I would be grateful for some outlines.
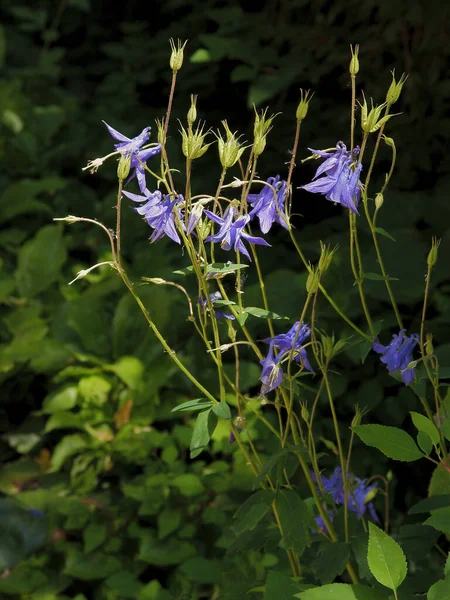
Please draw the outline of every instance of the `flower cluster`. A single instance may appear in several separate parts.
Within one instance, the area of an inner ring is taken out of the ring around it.
[[[319,167],[316,172],[311,183],[300,187],[312,193],[319,193],[325,196],[327,200],[340,204],[358,215],[357,207],[360,199],[361,185],[359,178],[362,168],[361,162],[354,160],[359,152],[359,148],[354,148],[353,153],[347,150],[346,145],[342,142],[338,142],[336,148],[336,152],[329,152],[309,149],[313,154],[326,159]]]
[[[357,514],[358,518],[365,515],[367,509],[371,517],[375,522],[379,522],[373,503],[369,499],[373,497],[374,492],[377,488],[377,484],[367,485],[366,481],[348,473],[349,488],[347,496],[347,505],[348,509]],[[342,471],[340,467],[336,467],[332,476],[328,479],[322,475],[320,477],[323,490],[330,495],[336,505],[344,505],[345,499]],[[316,518],[316,522],[320,530],[326,532],[326,526],[321,516]],[[332,522],[334,518],[334,511],[329,511],[328,516]],[[312,473],[313,480],[317,482],[317,477]]]
[[[419,341],[419,335],[414,334],[409,337],[405,335],[405,329],[402,329],[397,336],[395,333],[391,342],[386,346],[381,345],[375,337],[373,344],[373,350],[382,356],[380,359],[387,366],[389,373],[400,370],[402,379],[405,385],[409,385],[414,379],[414,367],[407,368],[412,361],[412,352],[414,348]]]
[[[150,136],[151,128],[147,127],[137,136],[131,139],[125,136],[113,128],[103,121],[109,132],[112,137],[120,142],[114,145],[116,149],[123,156],[131,157],[130,168],[134,170],[128,181],[136,177],[138,182],[139,188],[142,193],[146,192],[145,165],[146,161],[151,157],[159,153],[162,145],[158,144],[150,148],[140,149],[148,140]]]
[[[266,184],[258,194],[248,194],[247,198],[248,202],[254,209],[249,213],[250,218],[257,216],[259,220],[261,232],[265,234],[270,230],[274,222],[278,222],[283,228],[288,229],[287,218],[285,212],[285,206],[287,187],[286,181],[281,180],[278,174],[276,177],[269,177]]]
[[[305,323],[296,322],[288,332],[263,340],[264,342],[269,344],[269,350],[265,359],[260,362],[263,367],[260,379],[262,383],[260,397],[275,389],[282,383],[284,372],[279,364],[293,352],[295,361],[302,364],[305,369],[312,372],[312,368],[308,359],[306,349],[302,346],[311,333],[309,328]],[[274,348],[278,349],[278,353],[275,357]]]

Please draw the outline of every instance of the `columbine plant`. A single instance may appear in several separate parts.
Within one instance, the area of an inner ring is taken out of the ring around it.
[[[104,123],[115,142],[115,152],[87,163],[92,173],[113,157],[118,157],[117,218],[115,236],[100,222],[69,215],[67,222],[87,221],[102,228],[109,237],[112,259],[106,263],[115,269],[141,309],[147,323],[172,360],[202,396],[173,409],[198,412],[191,445],[191,458],[205,451],[219,418],[229,423],[229,440],[243,456],[262,488],[241,507],[239,533],[253,530],[264,517],[277,527],[293,578],[291,592],[300,598],[371,597],[372,591],[358,583],[369,583],[361,562],[366,556],[374,578],[397,597],[397,589],[408,572],[401,548],[389,535],[389,474],[353,473],[350,467],[355,436],[393,459],[411,461],[423,458],[435,464],[437,469],[450,472],[446,442],[450,437],[439,374],[439,364],[429,336],[424,332],[430,276],[437,259],[439,242],[433,240],[428,266],[420,332],[407,330],[404,326],[383,261],[377,237],[387,233],[377,225],[396,159],[395,142],[383,133],[391,118],[391,108],[398,100],[406,77],[394,78],[383,103],[370,109],[362,98],[360,133],[355,130],[356,78],[359,68],[359,47],[352,48],[349,71],[351,88],[350,134],[347,142],[330,140],[331,149],[309,149],[313,155],[303,160],[321,160],[312,180],[300,188],[323,197],[349,218],[349,261],[366,321],[356,325],[326,290],[324,278],[336,251],[321,242],[318,264],[309,263],[293,230],[291,215],[298,193],[292,189],[292,177],[299,145],[301,126],[307,115],[312,95],[302,92],[296,114],[295,135],[287,174],[258,173],[258,160],[265,149],[276,115],[268,116],[267,109],[255,114],[252,143],[244,145],[224,120],[216,138],[221,173],[216,189],[193,197],[191,183],[192,163],[215,148],[210,129],[197,121],[197,96],[192,96],[186,123],[180,123],[180,146],[185,157],[184,178],[175,177],[165,148],[177,75],[182,66],[185,44],[171,42],[172,83],[166,116],[157,122],[158,142],[150,142],[150,126],[134,137],[128,137]],[[195,274],[199,294],[192,300],[182,285],[155,277],[143,278],[150,283],[177,286],[189,299],[190,319],[217,371],[218,395],[207,389],[171,348],[141,300],[121,261],[121,215],[123,199],[130,200],[142,227],[151,227],[151,244],[165,238],[182,246],[190,265],[183,271]],[[356,408],[346,448],[341,432],[346,425],[337,421],[331,376],[337,354],[359,343],[364,358],[372,348],[391,374],[418,396],[426,414],[412,413],[413,423],[419,432],[418,445],[408,433],[395,427],[361,423],[364,414]],[[306,299],[293,325],[275,328],[275,321],[282,318],[270,310],[259,258],[272,251],[264,236],[275,227],[286,231],[299,257],[299,270],[306,273]],[[345,558],[333,573],[345,585],[316,594],[319,581],[303,557],[306,548],[317,541],[344,542],[338,547]],[[366,279],[374,279],[385,285],[398,328],[394,332],[374,326],[364,290]],[[245,425],[250,414],[269,429],[280,451],[264,465]],[[320,329],[315,306],[324,297],[353,335],[339,340]],[[243,350],[252,353],[254,362],[261,365],[260,386],[252,399],[242,391],[239,366]],[[371,233],[380,273],[365,272],[357,234],[364,218]],[[242,286],[242,269],[254,269],[260,284],[264,307],[247,307]],[[317,404],[327,400],[336,438],[323,444],[315,437]],[[377,154],[382,143],[391,151],[392,163],[381,189],[373,189],[372,176],[377,166]],[[245,324],[248,318],[266,320],[268,337],[255,339]],[[235,378],[224,369],[223,352],[234,351]],[[362,560],[352,545],[366,532],[370,538]],[[222,279],[234,277],[236,294],[230,298]],[[333,475],[323,475],[320,451],[332,452],[325,462]],[[282,461],[294,456],[299,477]],[[228,171],[239,165],[241,178],[229,178]],[[374,137],[372,154],[368,156],[368,142]],[[160,169],[151,159],[160,153]],[[312,392],[312,401],[304,401],[306,391]],[[77,280],[97,266],[79,272]],[[231,409],[228,403],[231,394],[235,399]],[[136,178],[138,190],[130,186]]]

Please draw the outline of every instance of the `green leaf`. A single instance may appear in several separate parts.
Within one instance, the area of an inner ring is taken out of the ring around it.
[[[270,570],[267,577],[264,593],[264,600],[292,600],[296,592],[298,592],[299,588],[298,584],[290,577],[278,571]]]
[[[450,494],[442,494],[438,495],[434,495],[424,499],[419,502],[411,508],[409,509],[408,514],[418,514],[423,513],[430,512],[434,510],[446,507],[450,507]]]
[[[18,266],[16,272],[17,281],[20,294],[25,297],[31,298],[36,296],[44,291],[59,278],[60,271],[62,266],[66,260],[66,249],[65,242],[62,235],[62,228],[54,225],[49,225],[40,229],[34,238],[23,245],[19,252],[18,259]]]
[[[419,431],[417,435],[417,442],[420,449],[428,456],[430,455],[433,449],[433,443],[429,435],[421,431]]]
[[[366,279],[378,281],[398,281],[398,278],[391,277],[387,276],[385,276],[375,273],[368,273],[364,272],[363,279]]]
[[[338,575],[343,573],[350,558],[350,549],[348,545],[343,542],[333,542],[335,543],[324,542],[318,547],[316,556],[311,565],[314,572],[317,577],[322,584],[332,583]]]
[[[220,403],[212,406],[212,410],[216,415],[218,417],[225,420],[231,420],[232,418],[231,412],[229,406],[226,402],[220,402]]]
[[[264,464],[259,473],[254,483],[254,488],[269,475],[278,463],[282,463],[290,453],[295,452],[302,453],[304,459],[308,461],[307,455],[306,457],[303,447],[284,447],[279,450],[272,455]]]
[[[375,231],[381,235],[385,236],[386,237],[395,242],[396,242],[395,238],[384,229],[380,227],[374,227]]]
[[[243,327],[249,316],[249,314],[245,312],[241,312],[243,313],[238,314],[237,319],[238,323]]]
[[[158,538],[163,539],[173,532],[177,530],[181,522],[182,515],[181,511],[169,508],[165,508],[159,513],[157,521],[158,529]]]
[[[450,578],[448,578],[439,581],[432,585],[428,591],[427,596],[427,600],[450,600]]]
[[[190,457],[194,458],[200,454],[207,446],[214,431],[217,424],[217,416],[209,409],[198,414],[192,435],[190,446]]]
[[[236,512],[234,516],[236,520],[232,527],[236,534],[236,535],[240,535],[246,531],[252,531],[270,509],[275,495],[271,490],[259,490],[246,499]]]
[[[105,524],[101,523],[97,523],[93,522],[88,525],[83,531],[84,551],[85,553],[89,553],[94,550],[98,548],[105,540],[107,536],[107,528]]]
[[[106,580],[106,584],[117,594],[124,598],[128,598],[135,600],[143,586],[136,576],[127,571],[121,570],[109,576]]]
[[[275,500],[282,532],[282,544],[285,549],[293,548],[300,557],[301,555],[310,542],[308,527],[314,520],[305,503],[295,491],[291,490],[282,490],[277,493]]]
[[[85,554],[75,550],[71,550],[67,556],[66,565],[64,569],[64,573],[83,581],[89,581],[99,579],[104,579],[115,572],[120,570],[121,564],[118,558],[101,553],[95,553]]]
[[[79,414],[76,414],[72,412],[63,412],[54,413],[47,422],[44,431],[47,433],[54,430],[59,429],[71,428],[76,429],[80,429],[84,430],[84,425]]]
[[[158,540],[152,530],[147,530],[140,535],[141,539],[139,554],[135,557],[152,565],[166,567],[172,565],[177,565],[188,559],[197,553],[195,547],[188,542],[178,540],[175,538],[170,538],[167,540]]]
[[[211,60],[211,56],[208,50],[204,48],[198,48],[190,57],[190,62],[194,64],[201,64],[212,61]]]
[[[438,445],[440,440],[438,429],[432,421],[423,415],[414,411],[410,411],[410,415],[415,426],[419,431],[424,433],[428,435],[431,439],[434,445]]]
[[[190,400],[183,403],[173,408],[171,412],[185,412],[201,410],[212,407],[213,405],[212,401],[208,400],[205,398],[197,398],[199,399]]]
[[[446,533],[450,533],[450,506],[445,508],[441,508],[434,510],[432,514],[429,518],[425,520],[423,524],[430,526],[434,528],[439,531]]]
[[[182,495],[189,497],[195,496],[200,494],[204,491],[204,487],[199,477],[192,473],[188,473],[179,475],[172,480],[171,485],[178,488]]]
[[[209,279],[210,278],[220,278],[228,274],[233,273],[239,270],[244,268],[248,268],[248,265],[243,264],[223,263],[214,263],[212,264],[208,264],[206,270],[206,274],[210,275]],[[179,274],[184,275],[191,274],[195,272],[193,266],[189,266],[179,270],[173,271],[174,274]]]
[[[201,557],[195,557],[189,559],[182,564],[180,568],[189,578],[190,580],[200,584],[207,585],[216,584],[220,582],[222,574],[222,566],[220,561],[216,560],[211,560]]]
[[[445,438],[446,439],[450,441],[450,419],[446,419],[442,424],[441,426],[442,430],[442,433]]]
[[[425,456],[419,449],[411,436],[401,429],[388,426],[370,424],[357,426],[352,428],[354,431],[366,445],[376,448],[388,457],[396,460],[409,462],[417,460]]]
[[[67,411],[75,406],[77,399],[77,388],[74,386],[67,386],[57,390],[47,396],[44,400],[42,410],[45,413],[55,413]]]
[[[78,388],[81,395],[88,404],[98,407],[102,406],[108,399],[108,394],[112,387],[110,382],[101,377],[93,375],[93,376],[83,378],[79,381]]]
[[[58,471],[70,456],[77,454],[88,446],[87,438],[80,434],[75,434],[63,437],[54,450],[52,457],[52,471]]]
[[[407,572],[407,565],[404,553],[400,545],[387,534],[371,522],[369,522],[369,534],[368,553],[367,558],[370,570],[379,583],[395,591],[405,579]]]
[[[259,318],[268,319],[281,319],[285,320],[290,318],[288,317],[282,316],[278,314],[271,311],[267,311],[267,310],[255,307],[244,307],[243,312]]]
[[[115,364],[106,366],[105,369],[114,372],[131,390],[137,389],[142,380],[144,372],[144,365],[140,360],[132,356],[122,356]]]
[[[303,600],[388,600],[387,596],[379,590],[358,584],[354,585],[335,583],[318,587],[298,593],[294,597]]]

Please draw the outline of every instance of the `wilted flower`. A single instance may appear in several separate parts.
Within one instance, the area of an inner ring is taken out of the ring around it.
[[[261,388],[260,396],[264,395],[278,387],[282,381],[284,373],[280,365],[281,361],[294,350],[294,359],[297,363],[301,362],[305,369],[312,371],[307,355],[306,349],[302,347],[304,343],[310,334],[310,330],[307,325],[296,322],[290,330],[285,334],[280,334],[273,337],[262,340],[269,345],[269,350],[266,358],[261,361],[263,368],[260,379],[263,384]],[[274,357],[274,347],[279,350],[278,356]]]
[[[325,196],[327,200],[340,204],[358,215],[357,207],[360,199],[361,185],[359,180],[359,176],[362,169],[362,165],[360,161],[355,161],[354,157],[359,153],[359,148],[355,148],[352,153],[346,149],[346,145],[342,142],[338,142],[336,146],[337,151],[332,153],[317,150],[309,149],[312,153],[320,156],[326,159],[319,167],[316,172],[311,183],[300,187],[313,193],[319,193]],[[317,179],[321,174],[326,175]]]
[[[214,310],[214,312],[216,319],[224,318],[229,320],[233,320],[236,318],[231,314],[229,314],[222,311],[218,311]],[[214,302],[218,301],[223,299],[221,293],[217,291],[210,294],[209,295],[210,302],[214,305]],[[207,307],[207,300],[203,297],[198,298],[198,303],[205,308]]]
[[[403,381],[405,385],[409,385],[414,379],[414,367],[406,368],[412,361],[412,352],[414,348],[419,341],[419,334],[414,334],[409,337],[405,335],[405,329],[402,329],[397,336],[395,333],[391,342],[386,346],[381,345],[375,337],[373,344],[373,350],[382,355],[380,360],[387,365],[389,373],[399,370]]]
[[[230,205],[225,212],[223,219],[209,210],[203,211],[211,220],[220,225],[220,229],[216,234],[208,236],[205,240],[207,242],[220,242],[221,248],[225,250],[229,250],[233,247],[237,251],[241,253],[251,261],[250,256],[243,242],[246,241],[258,245],[271,246],[263,238],[251,236],[243,231],[246,225],[250,222],[250,215],[244,215],[239,217],[233,222],[238,212]]]
[[[280,180],[280,176],[276,174],[276,177],[269,177],[266,184],[258,194],[248,194],[247,199],[253,209],[249,214],[252,219],[255,215],[259,219],[261,231],[265,234],[271,229],[272,224],[276,221],[286,229],[288,229],[287,221],[285,213],[286,187],[286,181]]]

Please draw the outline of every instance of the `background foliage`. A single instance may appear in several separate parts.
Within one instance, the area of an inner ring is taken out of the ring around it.
[[[300,158],[307,156],[306,147],[328,147],[347,135],[349,96],[346,77],[350,43],[361,43],[361,88],[380,103],[390,82],[389,69],[409,73],[401,103],[402,116],[392,119],[389,130],[399,150],[396,175],[379,223],[397,240],[382,239],[388,272],[402,281],[392,282],[411,330],[417,330],[430,234],[442,237],[441,256],[449,256],[449,169],[444,157],[450,129],[448,106],[450,86],[445,77],[449,56],[448,9],[439,2],[373,1],[266,2],[255,11],[250,3],[207,1],[197,5],[175,0],[158,3],[127,2],[113,9],[110,2],[82,0],[1,2],[0,55],[0,182],[0,378],[0,461],[0,596],[33,600],[137,598],[141,600],[212,597],[224,599],[256,598],[274,599],[287,561],[281,548],[275,552],[277,533],[263,522],[254,528],[234,514],[253,490],[254,482],[242,456],[228,445],[226,427],[218,426],[210,450],[191,462],[187,456],[193,420],[170,412],[175,405],[197,395],[186,380],[180,377],[149,332],[116,275],[105,268],[68,287],[67,282],[109,250],[95,227],[54,225],[52,217],[76,214],[98,219],[113,227],[116,170],[109,164],[94,177],[80,172],[88,160],[108,153],[112,144],[100,120],[132,135],[164,114],[170,80],[168,38],[189,38],[188,55],[177,86],[174,117],[184,118],[191,93],[198,93],[200,117],[217,127],[223,117],[248,136],[253,104],[281,112],[258,167],[262,178],[287,170],[299,87],[316,91],[302,133]],[[391,381],[370,356],[361,367],[358,355],[350,349],[338,363],[341,374],[333,380],[341,419],[350,420],[355,402],[371,410],[371,421],[412,429],[408,411],[419,409],[413,395]],[[389,510],[399,538],[413,540],[409,552],[418,574],[407,593],[423,592],[442,575],[443,563],[430,551],[438,535],[432,527],[417,528],[417,516],[406,516],[407,509],[424,496],[431,474],[427,466],[405,466],[393,473]],[[215,374],[193,338],[184,299],[166,288],[149,286],[141,292],[161,331],[198,377],[213,390]],[[295,319],[304,293],[305,274],[279,231],[273,234],[263,263],[271,310]],[[179,249],[162,241],[149,248],[148,233],[131,211],[124,211],[124,255],[132,275],[167,277],[187,263]],[[319,239],[345,247],[346,219],[331,204],[298,191],[294,197],[298,235],[311,260],[317,257]],[[433,273],[429,326],[444,371],[450,367],[450,280],[445,259]],[[362,320],[344,251],[340,251],[326,286],[355,322]],[[390,470],[389,459],[360,446],[353,469],[360,476]],[[221,170],[213,152],[208,152],[194,173],[194,186],[214,190]],[[367,285],[372,311],[387,329],[393,323],[382,284],[374,281]],[[317,582],[330,583],[339,572],[328,571],[338,556],[325,555],[312,566]],[[263,458],[273,455],[273,442],[259,425],[249,422],[250,432]],[[325,304],[318,306],[321,327],[348,334]],[[248,360],[242,378],[248,391],[256,391],[260,366]],[[330,416],[324,401],[316,437],[332,438]],[[261,306],[258,287],[250,274],[245,287],[247,305]],[[298,164],[293,186],[309,182],[313,166]],[[169,154],[182,156],[174,118],[169,138]],[[376,265],[368,237],[360,235],[365,262]],[[325,460],[332,469],[337,461],[330,445]],[[266,333],[248,320],[258,338]],[[435,490],[449,492],[434,478]]]

